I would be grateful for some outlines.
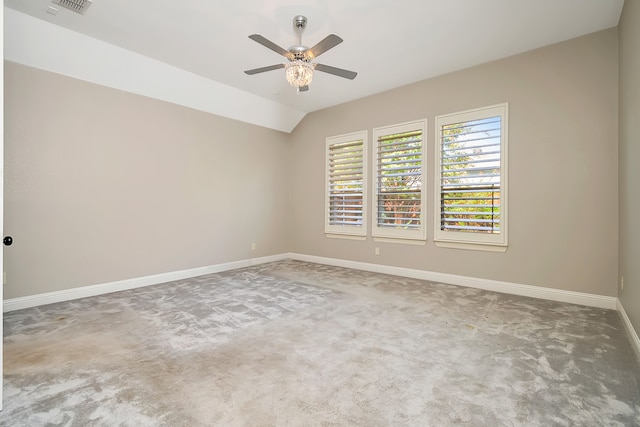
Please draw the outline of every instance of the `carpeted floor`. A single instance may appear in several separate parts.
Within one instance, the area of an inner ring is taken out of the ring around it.
[[[558,426],[640,426],[640,370],[617,312],[501,294],[472,289],[295,261],[284,261],[112,294],[6,313],[4,317],[4,409],[0,416],[2,426]]]

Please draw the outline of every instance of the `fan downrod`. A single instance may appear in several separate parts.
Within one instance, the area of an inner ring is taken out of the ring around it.
[[[298,36],[298,47],[302,46],[302,34],[305,28],[307,23],[307,19],[306,17],[301,15],[298,15],[293,18],[293,23],[294,29]]]

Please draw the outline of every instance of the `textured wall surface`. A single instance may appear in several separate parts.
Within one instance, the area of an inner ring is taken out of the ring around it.
[[[14,236],[15,245],[5,248],[5,269],[7,276],[4,297],[11,298],[168,272],[287,252],[288,186],[288,135],[278,132],[12,63],[5,62],[5,233]],[[254,241],[257,250],[250,251]]]
[[[624,278],[624,290],[621,289],[619,297],[636,331],[640,333],[640,224],[638,220],[640,209],[640,169],[638,165],[640,161],[640,1],[626,0],[620,24],[620,185],[620,244],[619,248],[620,258],[620,276]]]
[[[618,74],[618,34],[615,28],[418,83],[357,101],[309,114],[294,131],[292,190],[292,252],[404,267],[611,296],[616,296],[618,222],[617,218]],[[370,139],[373,128],[420,119],[428,118],[427,141],[428,242],[423,246],[375,242],[370,237],[365,241],[331,239],[324,236],[324,150],[326,137],[368,129]],[[438,115],[509,101],[509,246],[505,254],[440,248],[433,243],[434,185],[434,118]],[[374,247],[380,247],[380,256],[374,256]]]
[[[425,81],[361,100],[309,114],[291,135],[273,131],[7,62],[5,108],[5,233],[13,235],[17,242],[5,252],[8,280],[4,297],[11,298],[281,253],[290,252],[418,269],[612,296],[617,296],[618,268],[618,29],[615,28]],[[427,117],[427,176],[433,177],[434,116],[509,101],[509,246],[505,254],[440,248],[433,243],[433,184],[427,183],[428,242],[423,246],[326,238],[324,234],[324,149],[325,137],[388,125]],[[250,251],[251,242],[257,243],[257,251]],[[374,256],[374,247],[380,247],[380,256]]]

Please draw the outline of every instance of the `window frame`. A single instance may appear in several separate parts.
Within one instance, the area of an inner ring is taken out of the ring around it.
[[[508,117],[509,103],[504,103],[453,113],[436,116],[435,121],[435,154],[434,183],[434,242],[439,246],[453,248],[505,252],[508,245]],[[441,131],[443,126],[451,124],[462,123],[497,117],[501,117],[500,143],[500,232],[494,234],[463,231],[441,230],[442,215],[441,208],[441,182],[442,164],[441,160],[442,146]]]
[[[368,132],[364,130],[335,136],[327,137],[325,141],[325,200],[324,204],[325,212],[325,235],[328,237],[363,240],[366,239],[367,233],[368,191],[367,167],[368,163],[367,153],[368,143]],[[338,144],[346,144],[359,141],[362,141],[362,155],[361,160],[362,170],[362,174],[361,178],[362,188],[361,192],[362,196],[362,213],[361,222],[356,225],[336,225],[330,223],[331,193],[330,189],[331,171],[331,146]]]
[[[427,206],[426,202],[427,198],[427,176],[426,172],[427,158],[426,150],[427,134],[427,119],[421,119],[419,120],[375,128],[373,129],[372,164],[372,206],[371,210],[372,236],[375,241],[387,241],[395,243],[420,244],[425,244],[427,237],[427,226],[426,222],[427,218]],[[378,175],[379,139],[385,136],[410,132],[419,130],[422,133],[421,138],[421,179],[419,229],[411,230],[386,227],[382,227],[378,225],[379,214],[378,209],[379,184]]]

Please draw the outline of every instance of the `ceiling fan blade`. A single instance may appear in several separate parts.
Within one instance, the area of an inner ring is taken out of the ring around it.
[[[257,42],[279,54],[288,58],[289,58],[290,54],[288,51],[267,39],[259,34],[253,34],[247,37]]]
[[[314,46],[307,50],[307,58],[311,60],[317,57],[328,50],[343,42],[343,39],[338,36],[334,34],[330,34]]]
[[[283,64],[276,64],[278,65],[274,65],[253,69],[244,71],[247,75],[252,75],[265,72],[283,68],[286,66]]]
[[[357,73],[352,71],[347,70],[326,65],[322,64],[316,64],[315,70],[335,75],[341,77],[353,80],[357,75]]]

